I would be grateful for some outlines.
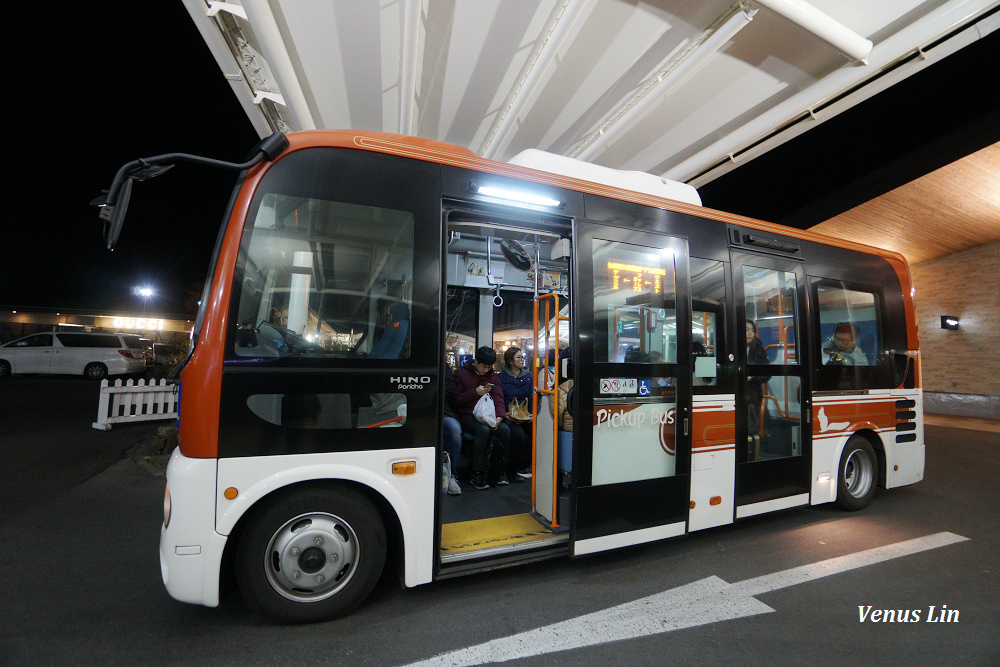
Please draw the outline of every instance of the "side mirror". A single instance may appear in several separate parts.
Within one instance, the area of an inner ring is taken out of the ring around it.
[[[145,181],[160,175],[172,168],[174,164],[162,165],[151,165],[137,160],[137,166],[126,172],[123,177],[121,170],[112,185],[112,189],[104,196],[94,200],[90,203],[100,207],[99,217],[106,222],[105,229],[105,239],[109,250],[113,250],[122,228],[130,199],[133,183],[137,181]],[[116,192],[115,187],[119,178],[123,178]]]
[[[113,205],[106,204],[102,206],[99,215],[100,219],[105,220],[105,239],[109,250],[113,250],[121,231],[131,194],[133,181],[131,178],[126,178],[119,192],[117,202]]]
[[[129,200],[133,181],[143,181],[162,174],[172,168],[174,164],[181,161],[239,171],[253,167],[265,158],[273,162],[290,144],[283,133],[275,133],[256,144],[248,161],[240,163],[227,162],[183,153],[172,153],[132,161],[122,166],[115,175],[110,189],[89,203],[101,208],[99,217],[106,222],[105,237],[109,250],[113,250],[115,244],[121,231]]]

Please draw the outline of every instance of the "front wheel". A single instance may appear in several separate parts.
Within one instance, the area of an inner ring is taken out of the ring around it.
[[[11,376],[11,367],[9,363],[4,360],[0,360],[0,378],[5,378]]]
[[[84,370],[84,376],[92,380],[102,380],[108,377],[108,369],[103,363],[94,362],[87,365]]]
[[[386,558],[386,533],[381,517],[369,499],[351,489],[326,489],[312,488],[281,497],[253,518],[237,549],[236,576],[243,595],[250,605],[273,620],[290,623],[309,623],[332,619],[349,613],[365,599],[379,579]]]
[[[869,504],[874,495],[878,476],[878,463],[873,449],[870,443],[862,437],[854,436],[847,443],[842,454],[838,470],[838,492],[837,501],[840,506],[849,511],[860,510]]]

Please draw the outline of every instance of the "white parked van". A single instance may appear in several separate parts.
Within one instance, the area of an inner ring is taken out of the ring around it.
[[[0,346],[0,378],[15,373],[82,374],[89,378],[100,380],[111,375],[142,373],[145,369],[145,356],[140,336],[131,334],[76,332],[57,332],[31,335]]]

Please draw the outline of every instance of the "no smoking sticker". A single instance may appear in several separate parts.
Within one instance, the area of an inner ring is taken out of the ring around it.
[[[638,394],[638,381],[634,378],[602,378],[600,381],[600,394]]]

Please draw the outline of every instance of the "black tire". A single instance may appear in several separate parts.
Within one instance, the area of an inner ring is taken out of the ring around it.
[[[99,381],[108,378],[108,368],[103,364],[98,362],[94,362],[87,365],[84,370],[84,376],[90,379]]]
[[[313,487],[281,497],[252,518],[238,546],[236,561],[236,577],[242,593],[248,604],[272,620],[284,623],[313,623],[347,615],[368,596],[380,577],[386,557],[386,532],[380,514],[370,500],[357,492],[346,488],[326,489]]]
[[[10,364],[6,361],[0,359],[0,378],[5,378],[10,377],[11,373],[11,368]]]
[[[847,443],[842,454],[838,470],[838,488],[837,503],[846,510],[855,511],[865,508],[874,496],[879,476],[878,461],[871,445],[866,439],[860,436],[854,436]]]

